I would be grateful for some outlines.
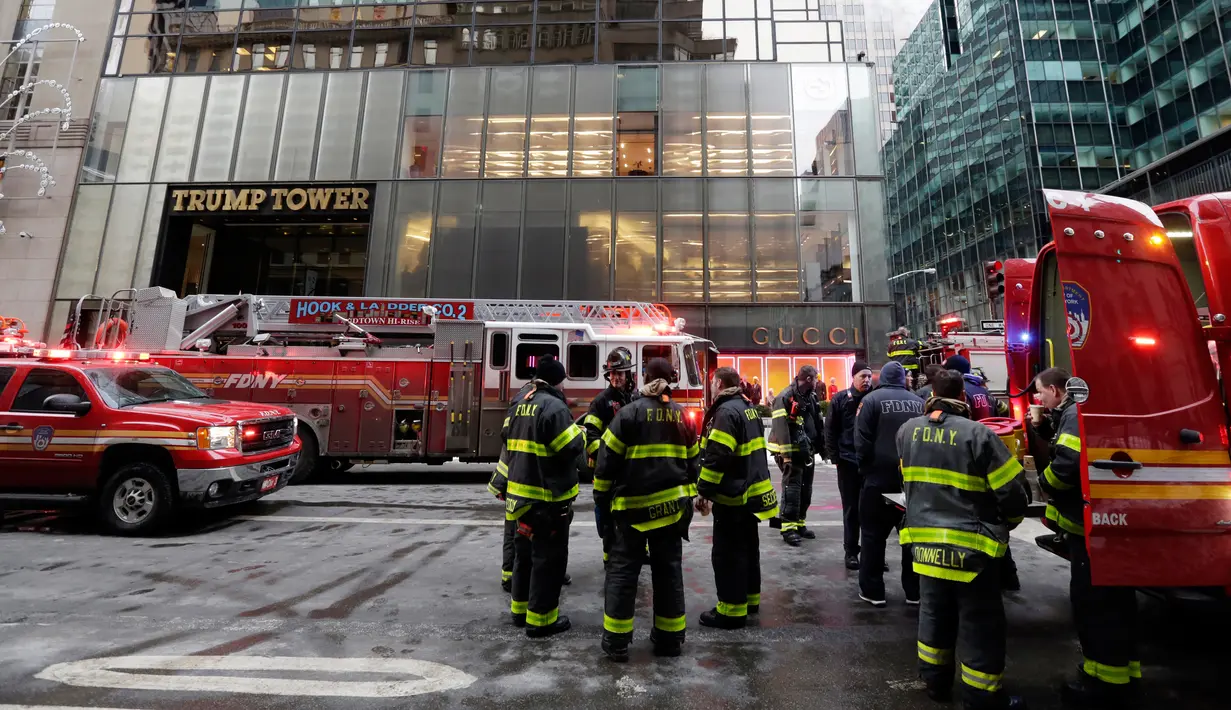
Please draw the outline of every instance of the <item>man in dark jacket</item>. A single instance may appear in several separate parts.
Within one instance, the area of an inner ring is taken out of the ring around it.
[[[806,365],[801,367],[793,383],[784,388],[775,400],[771,415],[771,430],[767,445],[782,472],[781,517],[781,534],[787,545],[800,546],[802,538],[815,539],[816,535],[805,527],[805,520],[811,497],[817,448],[822,428],[819,419],[819,406],[814,393],[818,373],[815,367]]]
[[[947,359],[944,365],[944,369],[957,371],[963,378],[966,400],[971,409],[971,420],[978,421],[994,417],[1002,417],[1010,415],[1008,405],[991,394],[987,388],[983,379],[977,375],[972,374],[970,361],[962,355],[954,355]]]
[[[1010,530],[1022,521],[1026,510],[1025,476],[1022,467],[990,429],[969,420],[969,407],[960,398],[963,384],[956,372],[946,371],[937,377],[926,415],[909,420],[895,437],[904,476],[907,509],[900,542],[912,549],[914,571],[921,575],[922,604],[919,617],[918,653],[921,677],[932,700],[948,701],[959,661],[966,709],[973,710],[1005,710],[1025,707],[1021,699],[1008,696],[1001,686],[1005,664],[1006,624],[997,568],[1007,548]],[[962,645],[960,658],[954,658],[959,639]]]
[[[906,371],[899,363],[891,362],[882,368],[879,387],[863,397],[858,407],[854,441],[863,482],[860,499],[861,555],[859,567],[860,598],[878,608],[886,605],[884,570],[886,542],[892,530],[901,524],[902,512],[882,495],[902,492],[902,478],[896,440],[898,429],[907,421],[923,413],[923,401],[906,389]],[[902,583],[908,604],[919,604],[919,579],[912,569],[909,548],[902,547]]]
[[[515,407],[502,432],[505,441],[491,486],[497,496],[506,502],[506,518],[517,521],[511,607],[514,625],[526,628],[526,635],[533,638],[549,636],[570,629],[569,618],[558,613],[560,591],[567,564],[569,526],[573,517],[572,504],[578,493],[578,470],[584,463],[585,437],[581,428],[574,423],[563,393],[557,387],[565,378],[565,367],[555,358],[538,362],[532,387]],[[500,463],[508,476],[500,474]]]
[[[758,614],[760,604],[759,523],[778,514],[778,501],[768,470],[763,425],[755,407],[739,393],[739,374],[734,369],[723,367],[716,371],[711,385],[714,401],[704,419],[700,476],[698,483],[698,511],[704,513],[712,506],[714,515],[712,559],[718,603],[715,608],[700,615],[700,623],[705,626],[727,629],[744,628],[748,614]]]
[[[918,396],[926,402],[932,395],[933,383],[937,375],[945,369],[942,365],[930,364],[923,367],[923,375],[926,382],[923,386],[914,391]]]
[[[594,482],[595,502],[601,512],[613,541],[606,575],[602,649],[615,662],[626,662],[632,633],[639,574],[648,542],[654,590],[654,626],[650,636],[656,656],[679,656],[686,628],[682,566],[682,540],[687,538],[698,474],[699,443],[682,407],[671,400],[671,382],[677,378],[672,365],[661,357],[647,362],[641,396],[620,410],[603,436]]]
[[[635,364],[630,351],[624,347],[617,347],[610,352],[603,367],[604,376],[608,382],[608,386],[592,400],[587,414],[581,422],[586,433],[587,445],[587,462],[592,480],[598,457],[601,438],[621,407],[629,403],[635,388],[634,378]],[[604,565],[608,562],[611,544],[611,540],[603,537],[603,557]],[[596,507],[596,523],[601,536],[604,526],[600,512]]]
[[[872,371],[866,362],[859,361],[852,366],[852,387],[833,394],[825,423],[826,455],[837,466],[837,478],[843,511],[844,544],[845,566],[851,570],[858,570],[860,546],[859,500],[862,482],[858,466],[858,457],[854,444],[854,434],[857,408],[861,399],[871,389]]]
[[[921,345],[917,339],[911,338],[909,328],[901,327],[893,334],[888,345],[887,354],[891,361],[897,362],[903,366],[905,370],[917,375],[919,371],[919,360]]]

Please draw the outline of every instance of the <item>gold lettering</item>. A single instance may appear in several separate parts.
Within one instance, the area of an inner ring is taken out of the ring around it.
[[[289,191],[286,196],[286,203],[288,208],[293,211],[301,211],[307,202],[307,194],[305,190],[301,188],[294,188]]]
[[[920,429],[920,427],[915,427],[912,433],[912,441],[916,441],[918,440],[918,436]]]
[[[831,344],[840,346],[847,344],[848,340],[847,334],[845,329],[840,327],[836,327],[829,330],[828,337]],[[841,333],[841,340],[839,341],[836,334]]]
[[[316,210],[328,210],[330,199],[334,192],[334,188],[315,188],[308,191],[308,198],[311,209]],[[343,189],[338,189],[337,201],[335,206],[338,210],[342,208],[342,196],[345,190]]]
[[[275,188],[270,191],[274,198],[274,203],[272,209],[276,211],[279,211],[283,209],[283,199],[287,194],[288,190],[285,188]]]
[[[781,345],[789,345],[793,344],[795,337],[795,332],[793,326],[790,330],[789,341],[784,334],[784,329],[780,327],[778,329],[778,339]]]
[[[206,191],[206,210],[212,212],[218,211],[222,204],[223,197],[225,190],[210,189]]]
[[[267,199],[267,193],[264,189],[254,188],[251,193],[252,197],[252,200],[248,208],[250,210],[257,210],[261,204]]]
[[[175,212],[183,211],[183,203],[184,199],[188,194],[188,190],[179,189],[172,192],[175,202],[173,209]]]
[[[814,327],[809,327],[804,329],[801,338],[805,344],[814,346],[820,344],[821,334],[818,328]],[[809,331],[815,334],[810,340],[809,336]]]
[[[769,332],[767,328],[763,327],[753,329],[752,338],[755,344],[762,345],[768,345],[769,339]]]
[[[357,187],[352,189],[352,193],[351,197],[352,201],[352,205],[354,209],[368,210],[369,189]]]
[[[535,416],[540,405],[536,404],[518,404],[515,411],[515,416]]]
[[[951,446],[956,446],[955,440],[957,432],[956,430],[950,430],[949,433],[949,442]]]
[[[249,209],[248,201],[249,193],[249,189],[243,189],[239,190],[227,190],[226,197],[223,209],[226,211],[236,211]]]
[[[349,200],[350,194],[350,190],[346,188],[337,189],[337,194],[334,206],[336,210],[351,209],[351,206]]]
[[[204,207],[205,190],[195,189],[189,192],[189,198],[188,211],[203,211]]]

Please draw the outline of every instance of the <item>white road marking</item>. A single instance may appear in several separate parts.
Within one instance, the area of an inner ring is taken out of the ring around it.
[[[34,705],[22,705],[0,704],[0,710],[125,710],[127,709],[107,708],[103,708],[91,706],[56,706]]]
[[[37,678],[78,686],[139,690],[217,692],[294,696],[389,698],[405,697],[464,688],[475,682],[476,678],[448,665],[411,659],[232,656],[125,656],[89,659],[52,665],[37,674]],[[320,674],[341,673],[369,673],[395,677],[369,681],[284,679],[236,675],[160,675],[135,673],[140,670],[161,671],[230,671],[243,672],[294,671]]]
[[[413,518],[370,518],[343,516],[329,517],[323,516],[265,515],[245,515],[234,517],[239,520],[296,523],[366,524],[409,526],[419,525],[503,527],[504,521],[497,519],[435,519]],[[807,527],[841,527],[843,523],[839,520],[808,521]],[[690,527],[708,528],[713,526],[712,521],[698,520],[696,516]],[[575,518],[572,525],[594,525],[594,518]]]

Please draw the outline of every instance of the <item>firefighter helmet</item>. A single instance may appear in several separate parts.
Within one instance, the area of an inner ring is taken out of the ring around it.
[[[610,352],[603,367],[604,373],[608,374],[615,371],[630,372],[635,369],[635,364],[633,360],[631,352],[625,347],[618,347]]]

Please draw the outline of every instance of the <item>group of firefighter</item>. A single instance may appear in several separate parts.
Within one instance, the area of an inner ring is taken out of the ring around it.
[[[575,423],[561,387],[566,371],[556,358],[539,358],[533,378],[513,399],[502,429],[504,444],[489,490],[506,504],[504,587],[511,595],[511,622],[534,639],[568,631],[569,617],[558,614],[561,588],[567,581],[569,529],[581,477],[592,476],[595,519],[606,569],[602,650],[614,662],[628,662],[640,570],[647,563],[652,571],[654,621],[649,637],[655,656],[679,656],[686,629],[682,552],[694,511],[713,516],[712,554],[717,604],[699,616],[701,626],[737,630],[761,610],[758,525],[766,520],[779,527],[783,541],[794,548],[816,535],[805,526],[817,455],[835,462],[843,508],[845,564],[859,573],[859,598],[877,607],[885,607],[885,546],[896,527],[902,547],[902,582],[907,604],[920,606],[917,649],[921,676],[932,700],[947,701],[959,676],[967,708],[1023,708],[1024,700],[1003,690],[1007,630],[1001,590],[1018,588],[1008,549],[1011,530],[1024,520],[1028,499],[1024,470],[1000,439],[977,420],[998,415],[1004,408],[960,355],[928,371],[927,386],[915,393],[919,373],[918,344],[903,331],[893,337],[876,389],[871,368],[859,361],[852,369],[852,385],[832,398],[822,422],[815,368],[806,365],[773,401],[769,437],[734,368],[718,368],[710,382],[712,401],[698,433],[671,394],[678,373],[661,357],[644,363],[642,387],[635,388],[635,362],[626,347],[612,350],[602,367],[609,386],[592,400],[588,413]],[[1055,367],[1040,373],[1031,386],[1048,415],[1030,427],[1051,442],[1040,484],[1050,497],[1045,516],[1070,539],[1072,608],[1084,658],[1076,677],[1062,688],[1065,700],[1083,707],[1123,707],[1131,699],[1141,670],[1135,656],[1135,596],[1131,589],[1092,586],[1082,524],[1079,463],[1081,447],[1072,390],[1083,385]],[[771,481],[768,464],[771,455],[783,473],[781,500]],[[885,494],[905,493],[904,514]]]

